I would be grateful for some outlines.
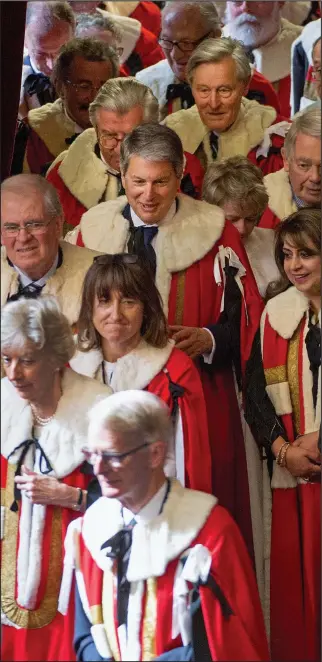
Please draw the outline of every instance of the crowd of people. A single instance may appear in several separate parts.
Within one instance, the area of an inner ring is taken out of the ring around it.
[[[170,0],[166,2],[27,1],[20,99],[10,177],[1,182],[1,433],[1,635],[2,660],[9,662],[155,660],[316,662],[321,654],[321,489],[321,2]]]

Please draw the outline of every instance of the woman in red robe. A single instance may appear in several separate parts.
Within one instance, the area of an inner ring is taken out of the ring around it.
[[[209,445],[206,410],[201,383],[197,369],[190,358],[174,347],[174,342],[168,339],[168,329],[159,294],[149,269],[136,255],[117,254],[100,256],[96,259],[85,277],[81,309],[78,326],[78,345],[80,350],[70,363],[73,369],[108,384],[115,392],[130,389],[145,389],[157,395],[166,402],[171,409],[175,431],[173,447],[168,449],[166,471],[169,476],[176,476],[187,487],[211,493],[211,457]]]
[[[266,451],[272,491],[263,496],[267,514],[265,531],[266,545],[265,553],[269,583],[266,602],[271,608],[267,620],[270,624],[272,659],[285,661],[316,660],[320,658],[321,559],[320,504],[321,463],[319,437],[321,417],[321,332],[320,305],[321,260],[320,253],[321,231],[319,210],[305,208],[293,214],[277,227],[275,257],[282,278],[270,291],[276,295],[269,300],[262,316],[260,332],[255,339],[252,354],[247,367],[246,390],[246,419],[252,429],[255,438]]]

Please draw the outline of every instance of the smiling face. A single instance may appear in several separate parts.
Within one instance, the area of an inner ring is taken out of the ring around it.
[[[75,121],[82,129],[90,128],[91,124],[89,118],[89,105],[95,98],[100,89],[105,82],[114,76],[111,61],[89,61],[80,56],[75,56],[69,68],[68,77],[69,82],[64,82],[61,86],[59,91],[69,117]],[[86,84],[88,89],[81,89]]]
[[[63,219],[59,217],[51,219],[46,216],[44,209],[41,195],[34,189],[26,189],[17,194],[12,191],[5,191],[1,197],[1,240],[6,249],[8,259],[23,272],[33,280],[37,280],[46,274],[52,266],[56,257],[62,230]],[[35,221],[48,224],[44,233],[36,236],[25,230],[24,225],[29,221]],[[15,237],[8,237],[5,233],[5,228],[13,224],[20,225],[20,233]]]
[[[300,248],[292,243],[292,237],[286,236],[283,244],[284,262],[284,270],[287,277],[294,286],[308,298],[315,297],[320,294],[321,286],[321,259],[320,254],[317,250],[312,241],[308,238],[304,247]]]
[[[226,10],[225,21],[229,28],[229,36],[242,42],[246,48],[254,49],[269,42],[277,33],[280,27],[280,12],[281,6],[285,3],[276,1],[266,0],[260,2],[252,1],[228,1]]]
[[[288,172],[292,188],[295,194],[308,206],[319,206],[321,202],[321,140],[315,137],[299,133],[296,138],[295,146],[289,157],[286,157],[285,150],[282,150],[284,165],[284,169]]]
[[[104,349],[117,347],[122,349],[122,353],[126,353],[132,349],[140,342],[144,308],[143,303],[138,300],[123,296],[122,293],[118,292],[112,290],[109,295],[104,298],[99,299],[95,297],[93,309],[93,325],[101,337],[101,344],[104,355]]]
[[[97,132],[98,140],[100,144],[100,148],[105,161],[114,169],[119,171],[120,167],[120,147],[123,140],[134,128],[143,122],[144,110],[141,106],[136,106],[123,115],[107,110],[101,108],[97,110],[96,116]]]
[[[180,178],[177,177],[171,163],[167,161],[157,161],[155,162],[141,158],[140,156],[135,155],[130,158],[126,174],[122,176],[122,180],[126,193],[128,201],[134,211],[145,224],[156,224],[164,219],[176,197],[177,192],[180,184]]]
[[[238,115],[240,109],[242,97],[246,95],[248,90],[248,84],[237,79],[235,62],[232,57],[226,57],[221,62],[215,63],[205,63],[198,66],[193,73],[192,91],[201,119],[208,129],[217,133],[221,133],[227,130],[235,121]]]
[[[54,381],[54,376],[55,372],[53,367],[46,352],[37,350],[31,342],[27,341],[23,347],[17,348],[10,347],[2,351],[2,359],[6,375],[15,388],[20,397],[31,402],[39,402],[45,391],[51,392]]]

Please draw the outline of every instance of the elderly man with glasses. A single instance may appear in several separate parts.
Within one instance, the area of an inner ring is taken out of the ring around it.
[[[167,58],[137,73],[136,78],[150,87],[159,101],[161,119],[181,109],[187,109],[194,105],[195,101],[189,84],[186,77],[186,69],[188,61],[193,52],[201,42],[210,37],[220,38],[221,34],[220,22],[216,8],[212,2],[197,2],[196,0],[167,1],[162,11],[162,28],[159,42]],[[261,103],[272,105],[279,111],[279,105],[275,91],[269,82],[260,74],[254,70],[251,79],[248,98],[257,100]]]
[[[89,110],[90,121],[93,127],[80,134],[68,150],[58,156],[47,174],[48,179],[58,191],[63,209],[66,223],[72,226],[76,226],[85,212],[101,202],[115,199],[124,192],[121,181],[120,168],[120,145],[125,136],[140,124],[153,121],[158,122],[159,112],[158,103],[150,89],[132,78],[116,78],[108,81],[103,85],[95,100],[91,104]]]
[[[75,137],[90,126],[89,113],[89,106],[96,96],[102,85],[108,80],[118,75],[119,65],[117,53],[105,43],[91,38],[75,38],[67,43],[61,50],[54,67],[53,78],[59,98],[54,102],[29,111],[26,122],[17,134],[12,174],[17,174],[22,171],[43,174],[46,167],[50,163],[74,141]]]
[[[58,196],[53,186],[39,175],[23,174],[6,179],[1,186],[1,307],[9,300],[16,300],[22,297],[39,297],[42,293],[56,296],[63,312],[72,326],[77,322],[81,303],[81,287],[86,272],[97,253],[91,250],[74,247],[60,240],[62,234],[63,214]]]
[[[83,451],[100,483],[102,495],[87,511],[84,518],[80,518],[70,525],[67,533],[65,567],[76,565],[76,613],[74,642],[77,660],[84,662],[96,660],[265,660],[269,658],[262,613],[251,563],[237,527],[228,513],[213,496],[184,488],[176,479],[167,479],[163,470],[168,444],[173,436],[168,407],[153,394],[143,391],[132,390],[111,395],[91,409],[88,436],[88,445]]]

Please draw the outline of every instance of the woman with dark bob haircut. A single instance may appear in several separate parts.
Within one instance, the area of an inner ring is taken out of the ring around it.
[[[173,418],[175,430],[173,447],[168,449],[166,471],[169,476],[175,476],[188,487],[211,493],[211,467],[203,462],[204,458],[209,458],[208,430],[203,392],[198,372],[191,359],[174,347],[174,342],[169,340],[167,322],[163,311],[159,293],[153,281],[149,267],[142,262],[138,256],[130,254],[117,254],[96,257],[84,280],[81,308],[78,326],[78,352],[71,362],[72,369],[94,378],[110,386],[114,392],[132,389],[145,389],[157,395],[169,405]]]
[[[268,477],[266,481],[268,488],[264,498],[267,509],[266,522],[272,521],[265,531],[266,550],[270,550],[270,558],[266,555],[270,567],[267,596],[270,601],[271,656],[273,660],[318,660],[320,650],[320,590],[321,586],[320,515],[321,449],[320,445],[321,401],[321,219],[319,210],[304,208],[285,219],[276,229],[275,252],[276,263],[280,273],[280,280],[270,285],[268,292],[269,299],[262,316],[260,330],[255,338],[252,353],[246,372],[246,418],[259,445],[265,448],[270,470],[270,492]]]

